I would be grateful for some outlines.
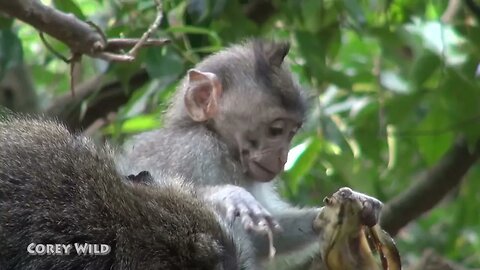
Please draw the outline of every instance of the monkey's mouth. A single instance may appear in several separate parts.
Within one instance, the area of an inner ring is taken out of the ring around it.
[[[267,182],[273,179],[277,174],[277,173],[272,171],[264,166],[259,162],[251,160],[249,163],[250,163],[249,170],[251,174],[252,177],[259,181],[266,182]]]

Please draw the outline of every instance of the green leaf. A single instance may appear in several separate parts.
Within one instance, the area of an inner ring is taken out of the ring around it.
[[[331,69],[327,69],[326,72],[325,76],[334,84],[342,88],[347,90],[351,90],[352,88],[352,83],[349,76],[342,72]]]
[[[0,78],[2,78],[4,74],[2,73],[11,67],[21,64],[23,61],[23,55],[22,44],[20,40],[14,32],[10,29],[0,30]]]
[[[56,8],[66,13],[70,13],[74,14],[77,18],[81,20],[85,20],[86,18],[82,11],[80,7],[79,7],[71,0],[53,0],[53,2]]]
[[[416,59],[411,70],[410,77],[410,81],[412,85],[416,88],[421,87],[432,75],[436,71],[441,67],[441,61],[439,56],[430,50],[425,50],[420,57]]]
[[[365,16],[361,6],[359,4],[357,0],[343,0],[343,3],[345,8],[347,12],[354,21],[361,26],[366,22]]]
[[[308,173],[312,167],[319,154],[322,145],[319,139],[315,136],[312,136],[303,143],[293,148],[289,153],[289,160],[285,166],[286,170],[285,176],[290,180],[289,182],[290,188],[293,193],[295,193],[299,185],[298,181]]]
[[[418,127],[418,136],[417,141],[420,153],[421,153],[428,165],[433,165],[446,153],[451,146],[454,139],[453,132],[444,129],[449,126],[449,121],[444,115],[444,111],[438,110],[435,109],[428,114],[426,118],[422,121]]]
[[[316,36],[304,31],[297,31],[295,33],[298,43],[300,51],[305,60],[306,64],[305,67],[308,71],[308,75],[314,76],[322,83],[325,79],[324,75],[326,66],[326,54],[327,46],[326,41],[319,42]]]
[[[151,9],[153,9],[157,6],[156,5],[155,1],[149,0],[138,0],[137,3],[137,8],[139,11],[143,11]]]
[[[388,122],[400,126],[400,131],[405,123],[407,129],[408,128],[411,129],[411,124],[412,118],[417,112],[418,107],[426,93],[424,92],[418,91],[413,93],[405,94],[395,94],[390,97],[387,101],[385,107],[387,112]]]
[[[338,10],[334,5],[334,1],[303,0],[301,5],[302,17],[303,21],[303,25],[307,31],[315,33],[321,30],[320,29],[337,22]]]
[[[172,78],[176,78],[180,77],[183,73],[185,67],[182,58],[171,48],[169,47],[162,50],[152,48],[147,50],[146,64],[146,68],[149,75],[155,78],[164,77]]]
[[[0,29],[8,29],[12,27],[14,20],[13,18],[9,17],[5,17],[1,15],[0,16]]]
[[[447,118],[449,118],[453,126],[452,129],[458,132],[462,132],[466,137],[470,145],[474,145],[480,138],[480,126],[477,124],[480,113],[480,85],[472,78],[474,73],[473,67],[469,70],[459,70],[451,68],[447,68],[443,77],[445,82],[440,89],[440,96],[444,104],[449,104],[445,107],[448,108],[448,114],[443,115]]]
[[[121,126],[119,131],[123,133],[138,133],[154,129],[160,127],[161,123],[159,120],[158,115],[153,114],[151,115],[143,115],[131,118],[123,122]],[[115,130],[114,124],[110,124],[103,129],[104,134],[114,134],[118,130]]]
[[[200,27],[192,26],[173,26],[175,27],[168,28],[165,32],[172,33],[195,34],[206,35],[211,39],[209,40],[213,43],[210,45],[216,46],[220,46],[222,42],[221,43],[221,39],[216,32],[209,29]]]
[[[203,21],[210,15],[211,11],[211,1],[205,0],[190,0],[189,3],[187,11],[192,18],[195,23],[197,24]]]

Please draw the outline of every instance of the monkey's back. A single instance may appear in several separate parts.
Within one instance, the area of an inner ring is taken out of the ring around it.
[[[67,268],[83,262],[87,267],[100,269],[111,263],[113,259],[110,255],[96,261],[86,256],[59,261],[60,256],[35,256],[27,254],[27,247],[30,243],[51,244],[82,243],[90,241],[107,243],[112,242],[114,235],[98,235],[90,233],[93,228],[85,228],[82,224],[97,224],[104,227],[100,220],[109,220],[99,217],[99,203],[101,194],[106,192],[93,186],[87,179],[102,179],[106,176],[111,178],[115,175],[108,175],[111,166],[102,151],[96,152],[95,146],[86,140],[72,136],[66,128],[51,121],[37,120],[11,117],[0,121],[0,257],[4,259],[4,268],[9,269],[43,269],[63,266]],[[99,159],[103,162],[103,168],[98,166]]]
[[[181,188],[181,183],[158,188],[126,184],[117,172],[108,149],[97,147],[88,138],[71,135],[66,128],[53,121],[13,117],[0,120],[0,269],[156,269],[213,269],[221,257],[219,246],[227,241],[223,232],[212,213],[203,207],[200,202]],[[102,256],[79,256],[73,249],[70,255],[29,255],[26,248],[30,243],[45,244],[63,244],[86,243],[107,244],[111,246],[111,252]]]

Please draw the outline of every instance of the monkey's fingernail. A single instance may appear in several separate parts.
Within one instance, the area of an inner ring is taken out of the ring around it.
[[[264,235],[268,234],[270,231],[271,230],[267,227],[263,227],[257,226],[253,228],[253,232],[254,231],[259,234]]]
[[[273,229],[277,232],[283,232],[283,228],[278,224],[274,224]]]
[[[253,231],[254,227],[254,224],[250,222],[248,224],[247,222],[244,226],[245,229],[249,232]]]

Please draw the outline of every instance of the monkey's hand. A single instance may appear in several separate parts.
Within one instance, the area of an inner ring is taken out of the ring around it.
[[[205,200],[209,201],[219,208],[229,223],[233,223],[238,217],[246,230],[250,232],[257,232],[267,234],[273,230],[277,231],[281,230],[279,223],[271,215],[254,197],[250,192],[241,187],[233,185],[222,185],[224,186],[204,187],[203,190]]]

